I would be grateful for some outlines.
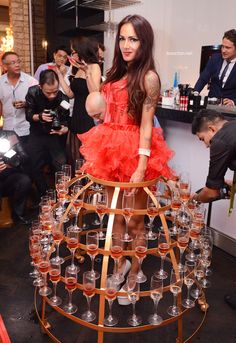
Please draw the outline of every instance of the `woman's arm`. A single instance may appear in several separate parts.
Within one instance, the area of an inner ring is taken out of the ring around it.
[[[145,78],[145,88],[147,95],[143,105],[141,122],[140,129],[139,154],[139,158],[138,165],[136,170],[132,176],[130,182],[140,182],[144,180],[145,172],[147,167],[148,159],[151,153],[150,149],[151,145],[152,133],[153,123],[153,119],[157,104],[159,96],[160,90],[160,83],[158,75],[155,72],[149,71]]]
[[[66,82],[65,80],[65,76],[59,68],[56,68],[55,71],[57,73],[59,80],[60,85],[64,92],[69,98],[73,98],[74,97],[74,93],[72,91],[70,87]]]
[[[96,92],[100,90],[101,78],[101,70],[99,65],[97,64],[90,64],[92,65],[87,65],[87,68],[85,68],[85,73],[86,77],[87,85],[89,92],[89,93],[94,92]]]

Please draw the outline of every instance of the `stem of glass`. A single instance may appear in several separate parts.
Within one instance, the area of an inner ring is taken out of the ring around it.
[[[71,252],[72,257],[71,260],[71,267],[74,268],[75,268],[74,260],[75,250],[76,249],[72,249],[70,250]]]
[[[72,291],[70,290],[68,290],[69,301],[68,302],[68,307],[72,307]]]
[[[95,256],[93,255],[89,256],[91,257],[91,265],[92,263],[91,268],[91,270],[94,274],[94,260]]]
[[[53,282],[53,286],[54,294],[53,298],[55,299],[56,297],[57,283],[55,282]]]
[[[188,286],[187,289],[187,302],[189,302],[190,298],[190,292],[191,286]]]
[[[161,256],[161,262],[160,273],[163,274],[164,270],[164,264],[165,256]]]
[[[136,302],[133,302],[132,305],[133,310],[133,314],[132,317],[135,318],[136,316],[136,307],[135,309]]]
[[[160,300],[155,300],[157,299],[153,300],[154,302],[154,316],[157,316],[157,309],[159,301]]]
[[[88,312],[90,312],[91,302],[91,297],[86,296],[87,300],[88,308]]]
[[[149,234],[153,233],[152,232],[153,226],[153,222],[155,218],[156,217],[150,217],[149,215],[149,223],[150,225],[149,230]]]
[[[109,317],[108,315],[110,321],[112,318],[112,310],[113,300],[108,300],[109,310]]]
[[[173,307],[176,308],[177,306],[177,295],[173,293]]]

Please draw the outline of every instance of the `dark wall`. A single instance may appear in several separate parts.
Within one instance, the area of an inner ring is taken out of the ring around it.
[[[99,41],[103,42],[103,32],[93,31],[81,29],[83,27],[100,23],[104,21],[104,11],[78,7],[78,16],[79,28],[76,28],[76,16],[75,1],[68,3],[68,6],[61,6],[62,1],[51,0],[46,2],[46,38],[48,42],[48,54],[47,58],[50,62],[52,58],[52,53],[56,46],[60,45],[64,45],[70,48],[70,39],[79,35],[88,36],[95,38]]]

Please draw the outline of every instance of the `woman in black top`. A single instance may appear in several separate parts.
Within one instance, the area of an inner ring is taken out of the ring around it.
[[[91,129],[94,125],[94,121],[87,113],[85,106],[86,99],[89,93],[100,90],[101,72],[98,62],[97,52],[94,43],[86,37],[82,37],[73,41],[72,46],[73,50],[78,53],[78,60],[73,54],[73,58],[68,58],[73,67],[74,75],[69,87],[65,82],[59,70],[58,72],[60,84],[64,91],[70,98],[74,98],[74,103],[72,115],[69,126],[69,130],[67,142],[68,149],[68,158],[70,163],[74,164],[76,159],[81,158],[79,150],[81,144],[77,137],[77,133],[84,133]]]

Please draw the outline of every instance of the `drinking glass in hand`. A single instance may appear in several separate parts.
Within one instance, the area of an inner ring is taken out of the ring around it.
[[[94,261],[95,257],[98,253],[99,240],[98,233],[97,231],[89,231],[88,233],[87,231],[86,238],[87,252],[91,259],[92,266],[91,267],[91,272],[95,277],[95,279],[97,279],[101,276],[100,275],[97,271],[94,270]]]
[[[152,325],[159,325],[161,324],[163,320],[162,317],[157,314],[157,307],[161,298],[163,297],[163,280],[159,279],[154,274],[151,278],[150,292],[151,290],[150,296],[152,299],[154,303],[154,314],[150,315],[148,319],[148,322]]]
[[[91,306],[91,300],[95,293],[95,274],[90,271],[86,271],[88,272],[84,272],[83,277],[83,293],[87,300],[88,309],[82,315],[82,319],[88,322],[91,322],[95,320],[96,316],[94,312],[90,310]]]
[[[147,214],[149,218],[149,229],[147,235],[147,239],[149,240],[153,240],[157,239],[157,234],[153,232],[153,223],[155,218],[158,214],[159,211],[150,195],[149,194],[147,201]],[[156,194],[155,191],[154,193],[153,191],[152,193],[155,198]]]
[[[196,267],[196,262],[186,261],[185,266],[186,267],[184,273],[184,284],[186,285],[187,289],[187,298],[182,300],[182,306],[186,308],[191,308],[195,306],[195,302],[194,301],[190,299],[190,292],[191,288],[194,283],[194,271]]]
[[[96,200],[96,213],[98,214],[100,222],[100,229],[99,236],[99,240],[104,240],[106,239],[106,235],[104,234],[102,230],[103,224],[103,219],[108,210],[108,197],[106,191],[104,191],[96,193],[95,202]]]
[[[170,244],[169,239],[166,235],[164,231],[160,231],[159,233],[158,242],[158,249],[161,259],[161,263],[160,270],[155,273],[155,276],[158,278],[163,280],[167,278],[168,277],[168,273],[165,271],[164,270],[164,263],[166,255],[168,252],[170,248]]]
[[[141,284],[137,283],[137,278],[135,274],[129,274],[127,278],[126,286],[127,288],[128,298],[131,303],[132,303],[132,315],[127,319],[128,324],[135,327],[141,324],[142,322],[142,320],[140,316],[136,315],[136,312],[135,307],[136,303],[139,299],[140,295],[140,285]]]
[[[57,285],[60,280],[61,272],[61,265],[57,263],[53,262],[50,261],[50,267],[49,271],[50,281],[52,282],[53,286],[54,294],[49,300],[51,305],[54,306],[58,306],[62,303],[62,299],[56,295]]]
[[[113,273],[114,278],[119,284],[123,282],[124,281],[124,277],[123,274],[118,272],[118,265],[123,253],[123,242],[121,238],[121,234],[117,233],[113,233],[112,235],[111,244],[111,256],[114,260],[114,275]]]
[[[137,235],[134,241],[134,243],[135,257],[138,259],[139,267],[136,280],[138,284],[139,283],[143,283],[146,282],[147,278],[144,274],[142,270],[142,263],[145,257],[146,257],[147,249],[147,238],[146,234],[142,233]]]
[[[173,305],[171,306],[167,309],[167,313],[171,316],[177,316],[181,314],[181,309],[177,304],[177,297],[180,292],[181,292],[183,283],[183,272],[179,270],[176,270],[172,269],[170,279],[170,291],[172,292],[173,296]]]
[[[70,251],[72,256],[71,260],[71,264],[70,266],[71,270],[76,271],[78,274],[79,270],[79,267],[74,264],[74,260],[75,250],[77,249],[79,241],[79,234],[77,230],[72,226],[69,226],[67,229],[67,235],[66,237],[67,247]]]
[[[135,197],[134,193],[133,193],[129,190],[124,190],[123,194],[122,203],[123,215],[125,219],[126,224],[126,228],[125,233],[123,239],[124,242],[130,242],[133,240],[128,231],[129,222],[131,218],[134,213]]]
[[[78,307],[74,304],[72,302],[72,294],[75,289],[76,289],[77,277],[77,270],[72,270],[70,266],[67,266],[65,270],[65,288],[67,289],[68,293],[68,298],[69,296],[68,302],[67,304],[63,306],[64,311],[69,314],[74,314],[76,311],[77,313]]]
[[[112,307],[113,303],[116,298],[117,291],[118,289],[119,283],[115,277],[115,275],[113,274],[107,276],[105,293],[105,297],[108,302],[109,308],[109,312],[108,316],[104,318],[104,325],[109,326],[114,326],[118,323],[118,319],[112,314]]]

